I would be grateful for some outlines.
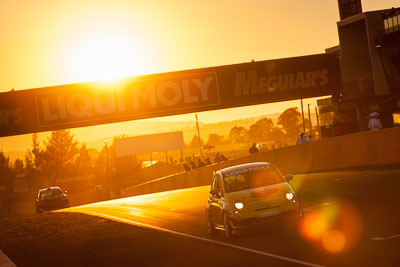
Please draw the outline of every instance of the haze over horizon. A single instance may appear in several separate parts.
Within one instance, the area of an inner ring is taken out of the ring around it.
[[[88,148],[100,149],[104,144],[104,139],[112,140],[116,136],[134,136],[175,131],[184,131],[185,142],[189,143],[192,136],[196,134],[195,125],[195,117],[193,113],[190,117],[186,115],[177,115],[178,119],[171,120],[171,116],[117,123],[70,129],[72,133],[79,142],[85,142]],[[252,108],[257,111],[248,114],[244,113],[232,120],[213,120],[211,115],[206,113],[212,113],[218,111],[200,112],[198,113],[200,128],[205,125],[209,125],[227,122],[236,122],[241,120],[245,122],[244,124],[235,124],[235,126],[241,126],[246,127],[248,123],[245,121],[252,120],[256,120],[262,117],[271,118],[276,121],[280,112],[265,114],[262,109],[262,105],[247,107]],[[14,136],[0,138],[1,150],[8,154],[16,152],[24,152],[29,148],[31,148],[32,140],[31,134]],[[50,132],[38,133],[39,141],[44,141],[50,134]],[[219,134],[222,132],[229,132],[230,128],[225,130],[217,129],[214,131]],[[240,112],[240,108],[232,108],[231,111]],[[307,117],[307,110],[306,104],[304,108],[305,116]],[[315,111],[312,109],[312,118],[315,119]],[[313,99],[306,100],[303,103],[312,102]],[[207,136],[202,136],[202,139],[207,140]],[[118,127],[110,127],[110,125],[118,125]],[[181,120],[179,120],[179,116],[182,116]],[[203,115],[207,116],[203,119]],[[188,128],[194,128],[189,130]]]

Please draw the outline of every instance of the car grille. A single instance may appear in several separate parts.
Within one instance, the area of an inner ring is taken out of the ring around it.
[[[255,211],[259,211],[271,209],[278,208],[281,206],[279,205],[269,206],[264,204],[262,205],[255,206],[254,212]]]
[[[257,225],[274,224],[278,224],[282,223],[287,220],[295,219],[298,215],[298,214],[297,210],[291,210],[282,213],[278,215],[271,216],[260,218],[251,218],[243,220],[242,223],[246,226]]]
[[[67,199],[65,198],[59,198],[55,199],[48,199],[39,201],[38,204],[39,207],[47,209],[58,208],[64,207],[65,203],[66,205]]]

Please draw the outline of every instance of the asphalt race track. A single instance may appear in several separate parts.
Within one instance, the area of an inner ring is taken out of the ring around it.
[[[278,262],[282,266],[400,266],[400,166],[381,168],[382,169],[343,171],[296,175],[291,183],[303,204],[305,212],[305,218],[298,228],[286,229],[275,227],[258,231],[249,231],[239,234],[232,239],[226,239],[223,234],[213,237],[208,236],[205,218],[205,206],[208,196],[209,186],[205,186],[120,199],[70,208],[64,211],[81,212],[127,223],[169,232],[176,235],[197,239],[206,245],[235,247],[235,249],[247,251],[249,255],[255,254],[264,256],[269,261]]]

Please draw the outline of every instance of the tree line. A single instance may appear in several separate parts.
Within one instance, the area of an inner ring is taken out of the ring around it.
[[[3,151],[0,151],[0,187],[7,188],[13,187],[13,183],[19,178],[23,178],[29,185],[30,188],[42,185],[51,186],[55,185],[55,178],[97,173],[104,173],[106,160],[105,147],[100,152],[95,149],[88,149],[85,143],[79,143],[69,130],[58,130],[52,132],[48,138],[40,143],[37,132],[32,135],[32,145],[25,153],[24,159],[16,159],[14,163],[11,163],[9,157],[7,157]],[[110,153],[110,166],[114,161],[113,153]]]
[[[201,145],[211,147],[219,145],[252,142],[281,142],[285,140],[295,140],[298,136],[299,132],[301,132],[303,128],[302,123],[302,117],[296,106],[285,110],[278,118],[277,125],[269,118],[261,118],[247,128],[242,126],[236,126],[232,127],[227,137],[220,134],[214,133],[209,134],[207,142],[201,141]],[[196,134],[188,145],[190,147],[199,147],[199,139]],[[306,119],[306,125],[308,125],[308,119]]]

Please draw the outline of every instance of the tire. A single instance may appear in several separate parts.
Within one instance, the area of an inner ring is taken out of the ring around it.
[[[224,216],[224,221],[225,237],[228,238],[232,238],[233,236],[233,230],[230,224],[230,221],[227,215],[225,213]]]
[[[206,211],[207,224],[208,230],[209,235],[214,236],[218,234],[218,230],[215,227],[212,221],[208,211]]]

